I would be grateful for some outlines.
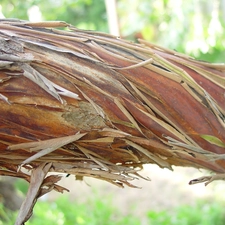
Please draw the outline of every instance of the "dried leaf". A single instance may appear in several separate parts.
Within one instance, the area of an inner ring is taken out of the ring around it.
[[[205,181],[205,186],[206,186],[210,183],[216,180],[225,180],[225,174],[214,174],[216,175],[209,176],[205,176],[195,179],[192,180],[188,183],[191,185],[199,183],[204,183]]]
[[[78,133],[77,134],[70,136],[63,137],[51,139],[43,141],[32,142],[19,144],[9,146],[8,149],[11,150],[15,150],[23,148],[27,149],[28,147],[30,150],[31,151],[40,151],[34,155],[23,161],[23,164],[26,164],[39,158],[54,151],[59,148],[65,145],[78,140],[85,135],[87,134],[85,133],[81,133],[83,134]]]
[[[38,196],[42,183],[52,164],[50,163],[44,163],[32,171],[29,189],[25,199],[22,205],[21,206],[15,225],[19,225],[23,224],[29,219],[32,214],[32,211],[35,203],[36,203]]]
[[[160,167],[164,168],[168,168],[168,169],[172,170],[172,168],[170,164],[166,161],[153,154],[146,149],[139,145],[128,140],[125,140],[126,143],[133,147],[147,156],[152,160],[157,163]]]
[[[137,129],[141,134],[142,132],[142,131],[133,117],[128,111],[122,104],[119,100],[120,99],[114,98],[114,101],[117,106],[124,114],[130,121],[135,128],[137,128]]]

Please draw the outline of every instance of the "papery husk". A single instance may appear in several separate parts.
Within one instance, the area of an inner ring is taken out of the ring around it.
[[[50,171],[76,175],[78,177],[88,176],[108,181],[121,187],[125,185],[134,186],[129,182],[138,177],[138,170],[142,169],[143,164],[153,163],[163,168],[172,169],[172,165],[179,166],[189,166],[197,168],[204,168],[219,174],[225,171],[224,155],[225,151],[225,134],[224,130],[225,120],[225,65],[198,61],[186,55],[160,47],[143,40],[136,44],[107,34],[91,31],[80,30],[64,22],[46,22],[34,23],[16,20],[0,20],[0,152],[0,174],[24,178],[29,181],[29,176],[23,172],[23,168],[31,170],[36,168],[44,163],[51,163]],[[63,191],[59,187],[54,186],[54,190]],[[62,27],[67,29],[56,29]]]

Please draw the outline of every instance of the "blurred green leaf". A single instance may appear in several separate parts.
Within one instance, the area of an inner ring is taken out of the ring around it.
[[[217,145],[217,146],[225,148],[225,143],[224,143],[218,138],[214,136],[208,135],[201,135],[201,137],[212,144]]]

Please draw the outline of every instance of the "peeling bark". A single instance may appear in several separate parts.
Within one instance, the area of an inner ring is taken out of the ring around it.
[[[64,22],[50,22],[32,23],[24,21],[0,20],[0,135],[0,174],[20,177],[30,181],[29,175],[23,174],[20,168],[36,169],[41,163],[51,163],[50,171],[69,173],[79,176],[90,176],[108,181],[119,186],[127,185],[132,186],[129,182],[137,176],[137,169],[141,169],[143,164],[154,163],[163,168],[172,169],[172,165],[205,168],[218,173],[224,173],[225,169],[224,153],[225,134],[224,130],[225,124],[225,65],[198,61],[190,57],[152,44],[142,40],[138,44],[129,42],[107,34],[80,30]],[[67,27],[70,31],[54,29],[58,27]]]

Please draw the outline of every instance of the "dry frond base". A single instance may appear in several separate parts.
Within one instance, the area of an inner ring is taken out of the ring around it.
[[[0,20],[0,27],[0,145],[0,175],[19,177],[31,182],[31,178],[19,168],[24,168],[34,171],[48,165],[47,171],[61,172],[75,175],[79,177],[88,176],[104,180],[121,187],[125,184],[131,187],[130,181],[139,177],[137,172],[145,163],[154,163],[163,168],[172,169],[172,165],[204,168],[219,174],[225,173],[224,153],[225,149],[225,106],[224,102],[225,84],[225,64],[213,64],[195,60],[188,56],[163,48],[142,40],[138,44],[129,42],[110,35],[96,32],[80,30],[64,22],[46,22],[34,23],[16,20]],[[53,184],[58,178],[48,178],[50,183],[49,189],[64,190],[58,186]],[[67,31],[58,29],[58,27],[67,27]]]

